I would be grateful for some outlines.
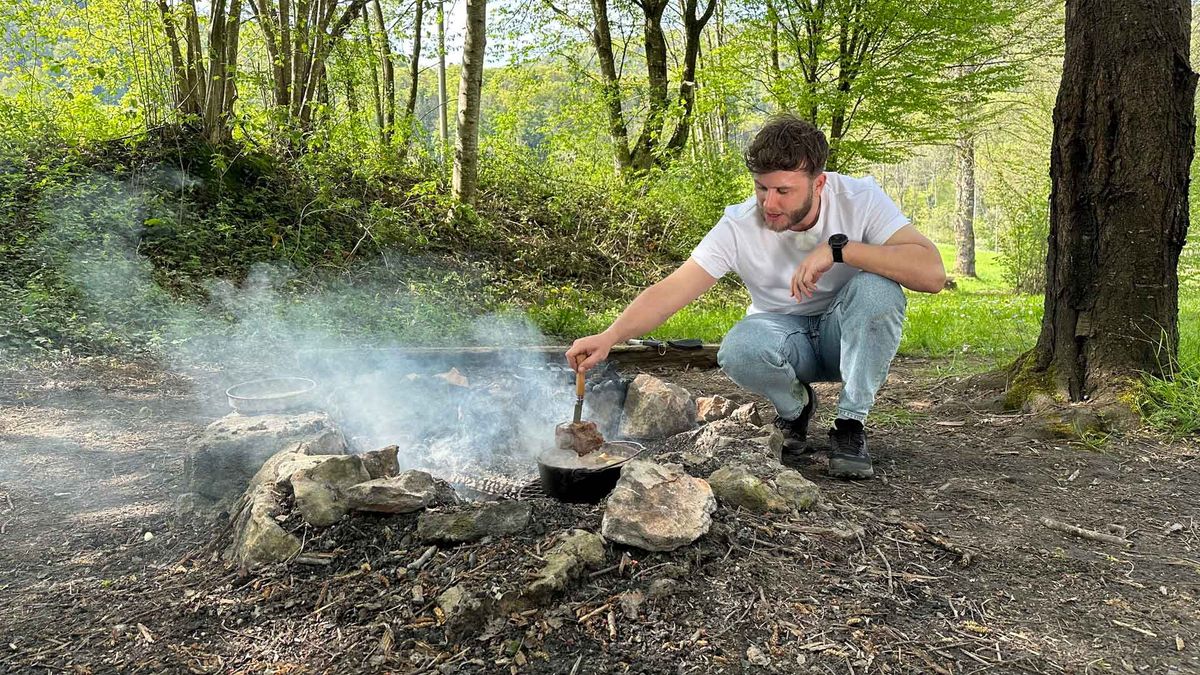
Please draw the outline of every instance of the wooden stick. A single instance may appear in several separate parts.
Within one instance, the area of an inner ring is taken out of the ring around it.
[[[1040,522],[1043,526],[1089,540],[1114,544],[1122,546],[1130,546],[1132,542],[1124,538],[1104,533],[1086,529],[1044,516],[1040,518]]]
[[[576,372],[576,401],[573,418],[573,423],[579,423],[581,420],[581,416],[584,399],[585,385],[585,372],[581,370]]]
[[[612,603],[606,603],[582,616],[576,621],[581,624],[601,613],[612,608]]]

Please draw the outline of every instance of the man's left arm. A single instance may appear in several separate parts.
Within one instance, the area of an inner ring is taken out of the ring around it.
[[[842,250],[843,263],[891,279],[911,290],[936,294],[944,288],[946,276],[940,253],[934,244],[911,225],[904,225],[880,245],[849,241]],[[813,251],[798,267],[792,279],[792,294],[798,301],[803,297],[811,297],[821,276],[834,266],[833,253],[827,241]]]
[[[936,293],[944,288],[946,275],[940,252],[932,242],[911,225],[906,225],[898,230],[881,245],[873,245],[854,241],[848,242],[842,251],[843,263],[891,279],[913,291]]]

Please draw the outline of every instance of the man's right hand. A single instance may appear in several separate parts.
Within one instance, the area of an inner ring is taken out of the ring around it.
[[[575,340],[566,353],[566,357],[571,368],[578,372],[585,372],[593,367],[606,358],[616,341],[604,333],[600,333]]]

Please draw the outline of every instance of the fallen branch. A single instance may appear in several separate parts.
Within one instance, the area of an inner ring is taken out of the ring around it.
[[[1040,523],[1045,527],[1090,540],[1124,546],[1128,546],[1133,543],[1127,539],[1121,537],[1083,528],[1050,518],[1044,516],[1040,518]]]
[[[912,533],[917,535],[926,541],[940,548],[957,556],[959,563],[965,567],[971,565],[975,559],[975,554],[949,541],[944,538],[929,531],[923,524],[910,521],[901,521],[900,525]]]

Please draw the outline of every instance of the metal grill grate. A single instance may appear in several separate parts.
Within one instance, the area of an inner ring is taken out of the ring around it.
[[[481,470],[473,475],[457,472],[435,472],[434,475],[450,484],[463,496],[470,498],[494,499],[498,498],[520,500],[542,498],[546,496],[539,478],[523,481],[504,475]]]

